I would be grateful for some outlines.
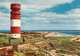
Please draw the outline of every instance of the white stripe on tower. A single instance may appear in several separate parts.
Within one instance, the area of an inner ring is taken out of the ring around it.
[[[18,27],[16,26],[20,27],[22,25],[20,24],[21,20],[19,19],[11,19],[11,27],[16,27],[14,26]]]
[[[9,35],[13,37],[10,38],[17,38],[21,37],[21,34],[11,34]]]

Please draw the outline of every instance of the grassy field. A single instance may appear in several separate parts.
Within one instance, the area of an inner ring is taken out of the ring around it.
[[[8,42],[10,35],[8,34],[0,34],[0,46],[10,45],[9,44],[9,40]],[[37,41],[45,39],[42,37],[35,37],[28,35],[22,35],[25,36],[26,39],[25,42],[26,43],[34,42]],[[15,44],[22,44],[23,42],[22,38],[20,39],[11,39],[11,43],[12,45]]]
[[[31,55],[38,56],[46,56],[47,54],[41,51],[40,51],[36,50],[38,51],[33,51],[27,52],[29,51],[25,52],[27,51],[14,51],[14,55],[17,56],[26,56],[27,54],[33,56]],[[47,55],[50,56],[50,54]]]
[[[72,38],[76,38],[74,37],[51,37],[53,38],[49,38],[49,40],[47,40],[44,42],[40,44],[35,44],[33,45],[39,48],[39,49],[48,50],[46,51],[56,50],[56,53],[64,54],[68,54],[75,55],[73,54],[80,55],[80,44],[75,41],[71,41]],[[10,45],[9,44],[8,40],[10,36],[9,34],[0,34],[0,46]],[[29,35],[22,35],[25,36],[26,40],[25,43],[35,42],[36,41],[44,40],[44,38],[42,37],[36,37],[38,36],[34,37]],[[11,41],[12,45],[15,44],[22,44],[23,43],[22,39],[12,39]],[[16,53],[16,52],[15,51],[15,53]],[[22,55],[23,55],[23,54],[22,53]]]
[[[49,51],[54,50],[56,50],[56,53],[60,55],[59,56],[61,56],[61,55],[66,56],[64,55],[62,54],[73,55],[80,55],[80,44],[74,41],[71,41],[72,38],[76,38],[74,37],[54,37],[50,38],[49,40],[47,40],[44,42],[40,44],[34,44],[34,46],[38,47],[40,49]],[[20,54],[21,54],[21,53],[20,52]],[[43,54],[44,54],[44,53],[43,52]]]
[[[45,42],[41,44],[37,45],[36,44],[34,45],[41,49],[49,51],[54,50],[56,50],[56,53],[65,54],[69,54],[73,55],[77,54],[75,55],[80,55],[80,44],[74,41],[71,41],[72,38],[75,38],[73,37],[53,37],[51,38]]]

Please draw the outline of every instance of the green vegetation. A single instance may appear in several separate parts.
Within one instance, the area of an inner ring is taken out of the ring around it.
[[[30,50],[32,51],[26,51],[23,50],[19,51],[14,51],[14,55],[17,56],[26,56],[27,54],[33,56],[31,55],[38,56],[44,56],[48,55],[44,52],[36,50],[38,51],[36,51]],[[50,56],[49,53],[48,56]]]
[[[26,52],[14,51],[14,55],[19,56],[26,56],[25,53]]]
[[[56,50],[56,53],[61,53],[65,52],[65,50]]]
[[[38,48],[50,51],[51,50],[56,50],[56,53],[67,54],[73,54],[74,55],[75,54],[80,55],[80,44],[74,41],[71,41],[72,38],[75,38],[73,37],[54,37],[50,38],[50,39],[45,41],[44,43],[37,45],[36,44],[34,45],[38,47]]]
[[[10,35],[8,34],[0,34],[0,46],[7,45],[8,45],[8,39]]]
[[[75,53],[76,55],[80,55],[80,44],[75,41],[71,41],[71,39],[76,37],[52,37],[52,38],[50,38],[44,42],[39,44],[34,44],[34,46],[38,47],[39,49],[42,49],[42,50],[47,50],[47,51],[56,50],[56,53],[58,53],[58,54],[71,54],[74,55]],[[9,45],[8,39],[9,40],[10,35],[9,34],[0,34],[0,46]],[[38,37],[38,36],[34,37],[28,34],[28,35],[22,35],[25,36],[26,39],[25,43],[36,42],[36,41],[44,40],[44,38],[43,37]],[[11,40],[12,46],[13,44],[22,44],[23,42],[22,39],[13,39]],[[16,51],[14,52],[15,53],[15,55],[19,56],[19,54],[23,56],[25,53],[22,53],[22,52],[16,52]],[[20,53],[18,54],[18,53]],[[45,55],[45,54],[44,54]]]
[[[10,35],[8,34],[0,34],[0,46],[10,45],[9,44],[9,40],[8,42]],[[25,43],[36,42],[37,41],[44,40],[44,38],[42,37],[37,37],[35,38],[29,35],[22,35],[25,36],[26,40],[25,39]],[[11,39],[11,43],[12,45],[17,44],[22,44],[23,42],[22,38],[20,39]]]

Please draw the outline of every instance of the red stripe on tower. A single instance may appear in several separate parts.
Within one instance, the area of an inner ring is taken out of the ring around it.
[[[21,9],[21,5],[16,3],[12,3],[14,4],[11,4],[11,10],[13,11],[10,12],[11,16],[11,32],[10,37],[13,38],[20,38],[21,36],[21,26],[20,28],[21,24],[21,17],[20,16],[21,12],[19,10]]]
[[[20,27],[11,27],[11,33],[14,34],[15,33],[16,34],[20,34]]]

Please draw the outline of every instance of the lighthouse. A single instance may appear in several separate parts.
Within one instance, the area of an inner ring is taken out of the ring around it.
[[[10,8],[12,11],[10,13],[11,17],[10,18],[10,25],[11,23],[10,30],[10,37],[14,39],[15,38],[20,38],[21,36],[21,16],[20,18],[21,12],[19,10],[21,9],[21,5],[16,3],[12,3],[14,4],[11,4]]]

